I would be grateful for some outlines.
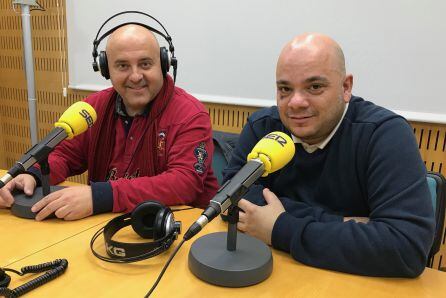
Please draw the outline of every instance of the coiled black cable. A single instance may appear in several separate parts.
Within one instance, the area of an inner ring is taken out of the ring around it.
[[[28,273],[38,273],[45,272],[43,275],[39,276],[32,280],[12,290],[6,287],[0,287],[0,296],[2,295],[8,298],[12,298],[19,297],[40,286],[54,279],[64,273],[68,266],[68,261],[65,259],[57,259],[53,261],[41,264],[23,267],[20,272],[12,269],[7,268],[3,268],[3,270],[15,273],[21,276]]]

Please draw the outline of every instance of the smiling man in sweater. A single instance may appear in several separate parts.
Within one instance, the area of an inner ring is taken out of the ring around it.
[[[252,115],[243,129],[229,165],[225,172],[225,179],[229,179],[245,164],[247,155],[259,140],[271,131],[282,131],[294,138],[296,153],[292,161],[280,171],[259,180],[239,203],[241,209],[238,226],[240,230],[256,237],[278,249],[288,252],[298,261],[312,266],[362,275],[400,277],[416,277],[424,270],[434,233],[434,215],[426,179],[426,170],[421,158],[411,127],[404,118],[359,97],[352,96],[353,76],[346,73],[343,51],[335,41],[323,34],[304,34],[295,38],[284,47],[278,60],[276,72],[277,106],[260,110]]]

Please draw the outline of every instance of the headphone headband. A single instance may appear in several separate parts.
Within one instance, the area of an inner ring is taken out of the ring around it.
[[[101,36],[98,40],[96,36],[96,38],[93,42],[93,46],[95,47],[96,55],[97,57],[97,48],[101,41],[112,33],[116,30],[124,26],[129,25],[137,25],[145,28],[150,31],[154,32],[162,36],[166,40],[169,45],[169,51],[175,51],[175,49],[173,46],[172,42],[172,38],[169,36],[167,36],[163,33],[148,25],[142,23],[134,22],[127,22],[114,27],[103,34]]]
[[[132,258],[147,255],[147,257],[152,257],[160,253],[171,246],[170,245],[177,237],[177,233],[170,233],[159,239],[152,242],[140,243],[126,243],[114,240],[111,239],[119,230],[127,226],[131,225],[131,213],[127,213],[111,220],[104,228],[103,232],[107,252],[110,257],[121,258]]]
[[[152,32],[154,32],[161,36],[168,42],[169,46],[169,50],[173,55],[174,51],[174,47],[172,42],[172,38],[168,35],[167,36],[158,30],[148,25],[137,22],[127,22],[116,26],[109,30],[105,33],[98,39],[97,40],[98,34],[96,37],[94,41],[93,42],[93,57],[97,57],[98,56],[97,49],[98,46],[102,40],[119,28],[131,24],[138,25],[147,29]]]
[[[95,39],[96,41],[98,37],[100,32],[105,25],[111,20],[116,17],[120,15],[132,13],[144,15],[152,19],[158,23],[163,29],[167,36],[171,37],[163,25],[157,19],[150,15],[140,11],[124,11],[119,13],[118,13],[108,18],[102,25],[98,31],[96,36]]]

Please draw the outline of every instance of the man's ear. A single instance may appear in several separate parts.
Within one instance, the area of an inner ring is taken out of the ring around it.
[[[345,102],[349,102],[350,98],[351,98],[353,83],[353,78],[352,74],[347,74],[343,82],[343,97]]]

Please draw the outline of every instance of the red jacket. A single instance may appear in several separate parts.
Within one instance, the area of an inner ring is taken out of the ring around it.
[[[144,137],[141,128],[145,120],[149,121],[148,117],[142,116],[134,117],[130,130],[126,136],[121,118],[116,120],[116,132],[112,158],[109,169],[110,181],[106,183],[111,185],[113,197],[113,212],[131,211],[139,203],[146,200],[156,200],[168,205],[190,205],[205,208],[218,189],[218,184],[211,168],[213,150],[212,133],[210,119],[208,113],[200,102],[180,88],[175,87],[174,95],[160,117],[156,118],[158,130],[157,147],[158,164],[161,169],[161,174],[150,177],[138,177],[138,164],[133,163],[136,155],[141,154],[141,147],[135,149],[134,140]],[[60,183],[69,176],[75,175],[85,172],[88,168],[88,156],[91,150],[91,133],[95,128],[95,124],[91,129],[71,140],[65,140],[50,154],[49,159],[52,184]],[[109,101],[114,99],[115,90],[110,88],[90,95],[85,101],[91,104],[95,109]],[[93,190],[93,205],[97,204],[102,198]],[[101,158],[101,152],[97,152],[97,158]]]

